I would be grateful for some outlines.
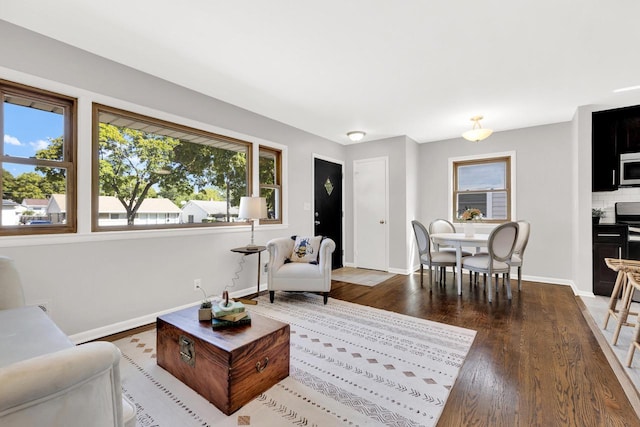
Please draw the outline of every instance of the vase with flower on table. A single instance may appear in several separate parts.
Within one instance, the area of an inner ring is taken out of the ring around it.
[[[471,208],[465,210],[460,217],[463,222],[464,231],[465,237],[473,237],[475,233],[474,226],[474,222],[482,218],[482,213],[479,209],[475,208]]]

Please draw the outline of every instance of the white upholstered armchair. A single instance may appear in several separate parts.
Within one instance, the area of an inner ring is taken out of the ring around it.
[[[271,239],[266,245],[269,253],[268,272],[268,288],[271,302],[274,302],[275,291],[297,291],[322,292],[326,305],[331,287],[331,256],[335,249],[335,243],[332,239],[326,238],[322,239],[317,250],[315,261],[309,262],[290,262],[297,241],[291,237]]]

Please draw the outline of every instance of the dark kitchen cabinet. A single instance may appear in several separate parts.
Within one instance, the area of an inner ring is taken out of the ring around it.
[[[617,129],[616,134],[616,141],[618,153],[640,152],[640,107],[636,106],[615,110],[617,116],[616,125]]]
[[[599,295],[610,296],[614,286],[617,274],[607,266],[604,260],[606,258],[617,258],[628,259],[628,226],[624,225],[607,224],[593,225],[593,290],[594,294]]]
[[[592,115],[592,192],[617,190],[618,186],[618,182],[619,156],[617,146],[617,120],[618,116],[614,113],[607,111],[602,112],[594,112]]]

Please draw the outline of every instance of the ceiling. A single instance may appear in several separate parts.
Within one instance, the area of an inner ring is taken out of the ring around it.
[[[578,106],[591,104],[626,105],[640,99],[640,91],[613,94],[613,89],[640,85],[640,55],[637,50],[640,39],[640,4],[637,0],[505,1],[345,0],[302,1],[288,0],[251,1],[189,0],[111,0],[107,2],[80,0],[1,0],[0,18],[44,35],[309,132],[348,145],[347,131],[358,130],[367,132],[364,142],[403,134],[420,143],[459,137],[462,132],[471,128],[471,116],[484,115],[483,126],[499,131],[571,120]]]

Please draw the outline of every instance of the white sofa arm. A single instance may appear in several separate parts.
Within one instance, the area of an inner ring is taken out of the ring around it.
[[[285,237],[283,238],[275,238],[267,242],[267,249],[269,254],[268,269],[268,273],[276,272],[285,263],[286,259],[290,257],[292,252],[295,241],[290,238]]]
[[[7,427],[36,425],[75,427],[123,427],[123,420],[121,388],[119,369],[120,350],[110,342],[93,342],[25,360],[0,368],[0,425]]]

